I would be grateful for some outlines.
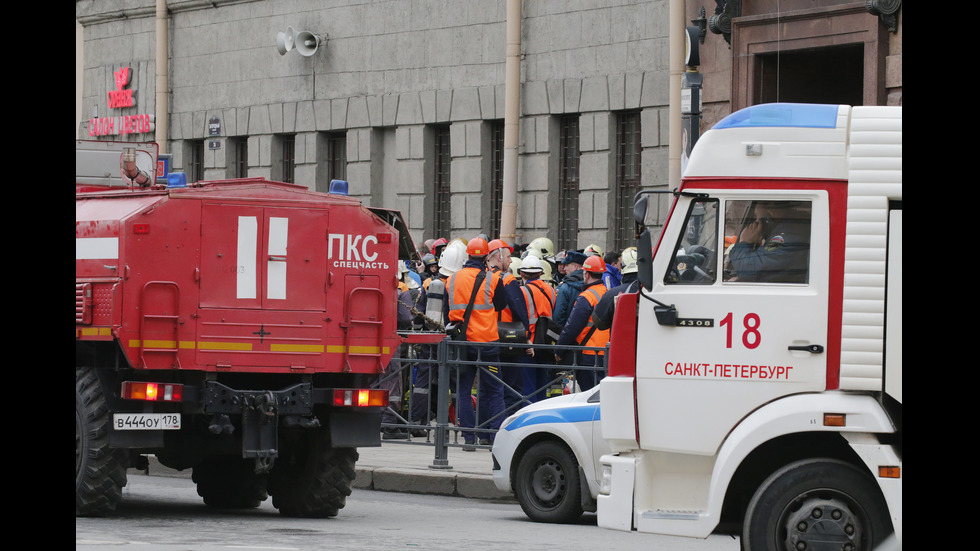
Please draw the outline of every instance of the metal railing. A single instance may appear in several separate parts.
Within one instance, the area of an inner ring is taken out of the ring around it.
[[[533,351],[534,360],[526,354],[514,354],[511,345],[500,343],[475,343],[445,339],[432,343],[405,342],[375,386],[390,390],[390,404],[383,414],[382,429],[386,434],[385,442],[412,445],[425,445],[434,447],[433,469],[451,469],[448,458],[449,447],[489,449],[492,445],[463,442],[462,433],[475,432],[480,440],[491,441],[505,419],[524,406],[553,395],[578,391],[576,372],[595,372],[595,385],[606,372],[607,348],[534,344],[521,344],[519,352]],[[482,393],[478,390],[487,382],[502,386],[504,407],[496,411],[488,411],[485,404],[481,407]],[[474,427],[460,426],[458,403],[461,396],[474,401]],[[464,348],[475,345],[498,350],[500,361],[487,361],[478,351],[477,358],[467,358]],[[476,372],[472,389],[459,389],[460,368],[474,367]],[[520,370],[523,375],[536,374],[534,387],[524,383],[520,389],[511,385],[518,377],[511,377],[507,370]],[[595,356],[595,367],[584,356],[585,352],[605,354]],[[563,363],[554,362],[555,351],[562,351]]]

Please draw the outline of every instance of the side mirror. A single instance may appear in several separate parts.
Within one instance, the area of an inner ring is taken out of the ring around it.
[[[634,203],[634,207],[633,214],[635,223],[639,226],[643,226],[645,224],[645,220],[648,204],[648,195],[641,195]]]
[[[653,289],[652,258],[652,238],[650,230],[647,227],[640,235],[637,241],[637,278],[643,288],[648,289]]]

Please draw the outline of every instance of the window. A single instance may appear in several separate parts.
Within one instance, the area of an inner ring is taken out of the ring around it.
[[[330,180],[347,180],[346,172],[347,166],[347,141],[346,132],[332,132],[323,134],[319,137],[320,157],[321,161],[317,181],[317,191],[328,192]]]
[[[726,240],[735,242],[727,251],[724,281],[729,282],[808,283],[812,206],[809,201],[772,200],[768,201],[728,201],[726,208],[725,230]]]
[[[186,140],[184,143],[185,169],[187,179],[189,183],[200,181],[204,179],[204,140]]]
[[[559,124],[559,170],[557,248],[562,249],[572,249],[576,247],[578,234],[579,171],[579,115],[569,115],[561,117]]]
[[[283,182],[291,183],[295,183],[295,135],[291,134],[274,135],[273,146],[273,160],[274,160],[272,177]]]
[[[433,238],[443,237],[449,239],[451,228],[451,198],[450,175],[451,164],[450,127],[446,125],[439,125],[434,128],[434,163],[432,205],[433,203]]]
[[[709,285],[717,281],[718,237],[718,201],[714,199],[707,199],[693,202],[687,216],[686,226],[674,250],[674,254],[664,280],[664,284],[692,284]]]
[[[807,283],[809,278],[810,233],[812,205],[809,201],[769,200],[735,200],[725,202],[724,237],[720,239],[718,233],[719,203],[717,199],[704,199],[693,202],[687,216],[685,229],[674,250],[674,255],[664,280],[665,284],[693,284],[710,285],[717,281],[719,261],[722,267],[723,281],[733,283]]]
[[[489,229],[488,235],[492,237],[499,237],[500,233],[503,187],[504,128],[504,121],[491,121],[490,126],[490,179],[489,199],[490,209],[488,223],[483,225]]]
[[[633,206],[635,195],[640,190],[641,171],[640,112],[628,112],[619,114],[617,126],[616,174],[614,219],[611,226],[614,230],[614,250],[620,251],[635,244],[635,233],[633,219]]]
[[[248,167],[247,137],[232,137],[227,140],[227,176],[230,178],[243,178],[247,177]]]

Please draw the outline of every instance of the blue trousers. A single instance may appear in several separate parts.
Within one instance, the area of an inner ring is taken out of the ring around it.
[[[604,375],[602,371],[584,370],[575,370],[575,376],[581,391],[592,389]],[[579,366],[594,366],[602,361],[600,355],[582,353],[579,357]]]
[[[458,379],[459,386],[457,408],[460,426],[465,429],[481,428],[498,429],[503,416],[488,423],[489,419],[503,411],[504,407],[503,388],[499,380],[499,355],[496,347],[474,343],[465,347],[466,361],[477,361],[478,365],[460,365]],[[475,443],[478,431],[481,439],[492,439],[492,432],[465,430],[463,434],[465,443]],[[472,389],[479,369],[481,371],[477,396],[479,415],[479,427],[471,398]]]

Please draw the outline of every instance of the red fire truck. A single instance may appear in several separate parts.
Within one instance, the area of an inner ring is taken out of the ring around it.
[[[744,550],[872,549],[893,533],[900,544],[902,525],[902,107],[854,107],[834,105],[769,104],[756,106],[731,114],[703,136],[694,149],[681,184],[672,197],[645,195],[638,200],[637,221],[650,227],[664,213],[668,218],[657,240],[646,228],[638,241],[641,292],[620,295],[612,330],[608,377],[601,382],[602,431],[614,453],[604,456],[597,513],[601,527],[705,538],[722,523],[739,528]]]
[[[367,208],[346,194],[312,192],[301,186],[256,179],[213,181],[187,185],[175,178],[167,185],[157,181],[155,145],[122,143],[116,150],[102,143],[90,148],[78,147],[77,167],[94,157],[114,159],[110,185],[76,178],[76,515],[100,515],[115,510],[129,468],[146,469],[150,453],[163,465],[179,470],[190,469],[205,504],[217,507],[254,507],[269,496],[283,515],[307,517],[335,516],[350,492],[358,446],[380,446],[380,417],[388,393],[370,388],[401,343],[396,331],[397,263],[415,249],[398,212]]]

